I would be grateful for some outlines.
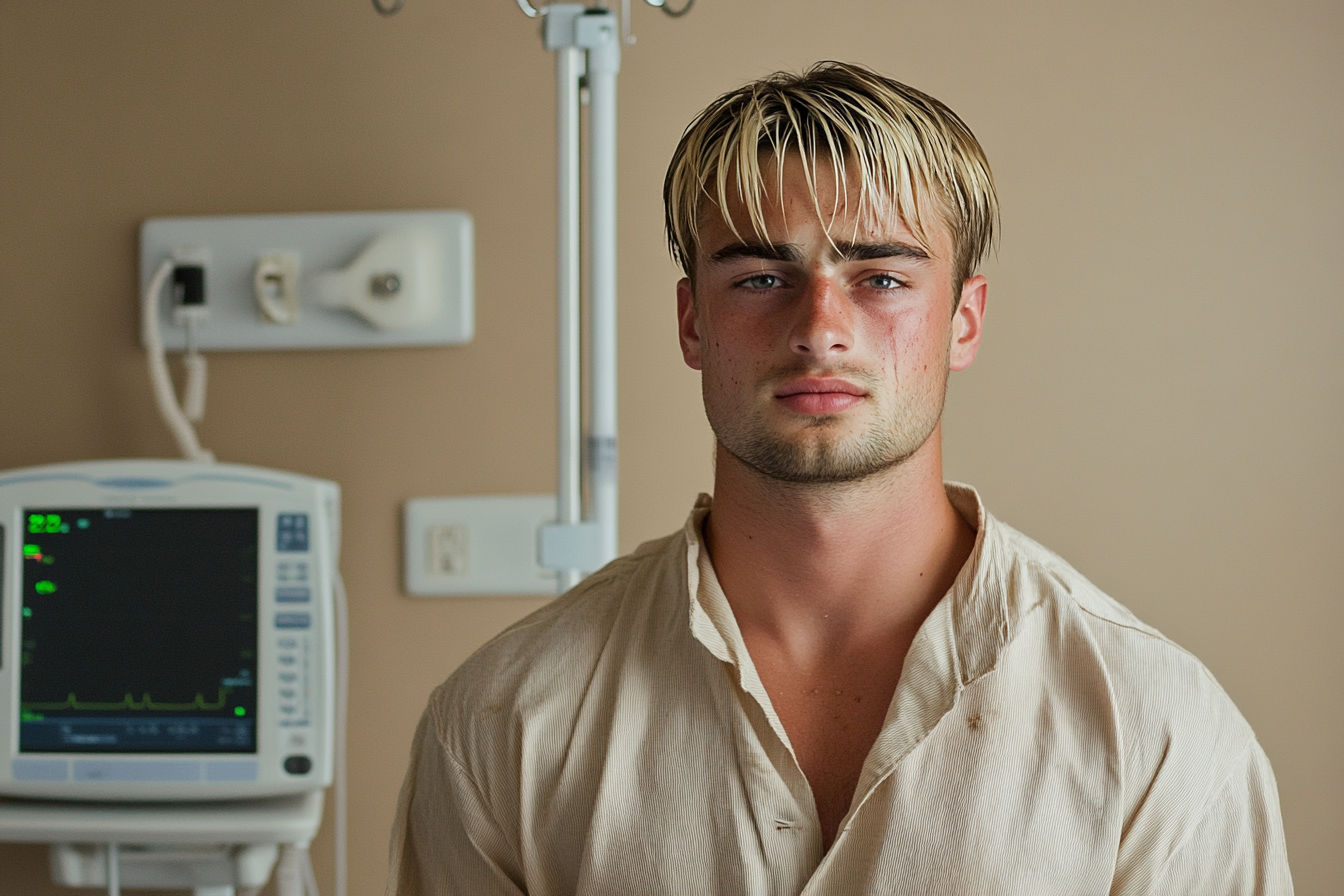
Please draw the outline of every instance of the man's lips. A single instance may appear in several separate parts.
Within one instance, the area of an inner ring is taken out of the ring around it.
[[[837,413],[861,403],[867,395],[866,390],[850,382],[840,379],[808,377],[787,381],[775,389],[774,397],[788,409],[797,413],[816,416]]]

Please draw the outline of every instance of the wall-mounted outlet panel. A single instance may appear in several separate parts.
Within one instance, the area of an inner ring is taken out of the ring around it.
[[[540,528],[556,519],[556,497],[552,495],[501,495],[486,496],[412,499],[406,503],[404,513],[404,580],[406,593],[416,596],[525,595],[555,595],[558,581],[555,571],[539,566]]]
[[[205,272],[207,316],[195,326],[196,345],[203,350],[250,350],[370,347],[458,344],[472,340],[474,327],[473,225],[471,217],[463,211],[425,211],[160,218],[145,220],[140,235],[140,290],[142,295],[158,266],[166,258],[198,254],[209,259]],[[390,331],[378,329],[348,310],[324,307],[316,301],[315,275],[344,269],[378,236],[410,226],[432,231],[443,255],[443,291],[439,314],[413,329]],[[294,323],[277,323],[269,319],[257,298],[254,279],[259,259],[280,257],[298,259],[298,317]],[[186,347],[186,329],[173,311],[169,289],[160,300],[160,327],[166,348],[179,351]]]

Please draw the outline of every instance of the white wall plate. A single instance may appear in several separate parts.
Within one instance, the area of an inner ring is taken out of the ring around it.
[[[411,499],[406,503],[404,513],[404,580],[406,593],[416,596],[524,595],[555,595],[558,581],[555,571],[539,566],[539,529],[556,518],[556,495],[498,495],[486,496]]]
[[[460,344],[472,340],[474,328],[473,224],[470,215],[459,210],[157,218],[144,221],[140,233],[140,292],[142,296],[161,261],[177,252],[206,257],[205,285],[208,316],[196,325],[196,345],[203,350],[252,350]],[[412,226],[427,228],[440,237],[445,269],[443,302],[438,317],[414,329],[382,332],[348,310],[321,307],[313,296],[312,275],[344,268],[373,240],[384,233]],[[254,295],[253,276],[260,255],[293,254],[299,258],[299,319],[291,325],[267,322]],[[160,328],[168,350],[183,350],[186,343],[186,328],[175,320],[170,287],[160,301]]]

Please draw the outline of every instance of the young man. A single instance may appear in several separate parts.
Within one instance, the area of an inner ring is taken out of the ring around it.
[[[702,496],[684,529],[609,565],[562,598],[495,638],[434,693],[419,730],[394,832],[389,892],[411,894],[1187,894],[1292,893],[1275,787],[1267,760],[1235,707],[1200,663],[1105,596],[1062,560],[986,513],[973,489],[942,483],[939,422],[948,374],[973,362],[981,336],[988,284],[973,271],[990,244],[997,206],[984,153],[962,121],[936,100],[858,66],[823,64],[800,76],[776,75],[719,98],[689,126],[665,181],[669,241],[687,276],[677,286],[680,344],[687,364],[701,371],[706,411],[717,439],[714,501]]]

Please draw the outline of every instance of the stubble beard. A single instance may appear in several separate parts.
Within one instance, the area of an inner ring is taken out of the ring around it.
[[[838,375],[865,388],[874,407],[867,423],[858,432],[845,432],[853,426],[845,413],[805,417],[801,428],[787,434],[774,431],[766,422],[759,401],[748,414],[709,414],[711,426],[720,445],[734,458],[760,475],[777,481],[807,485],[838,484],[866,479],[902,464],[924,445],[940,421],[946,390],[947,374],[946,367],[940,383],[932,383],[928,389],[905,395],[894,394],[864,370],[831,369],[824,372],[792,369],[774,372],[764,380],[762,401],[773,401],[768,384],[800,375]],[[706,410],[712,406],[706,395]]]

